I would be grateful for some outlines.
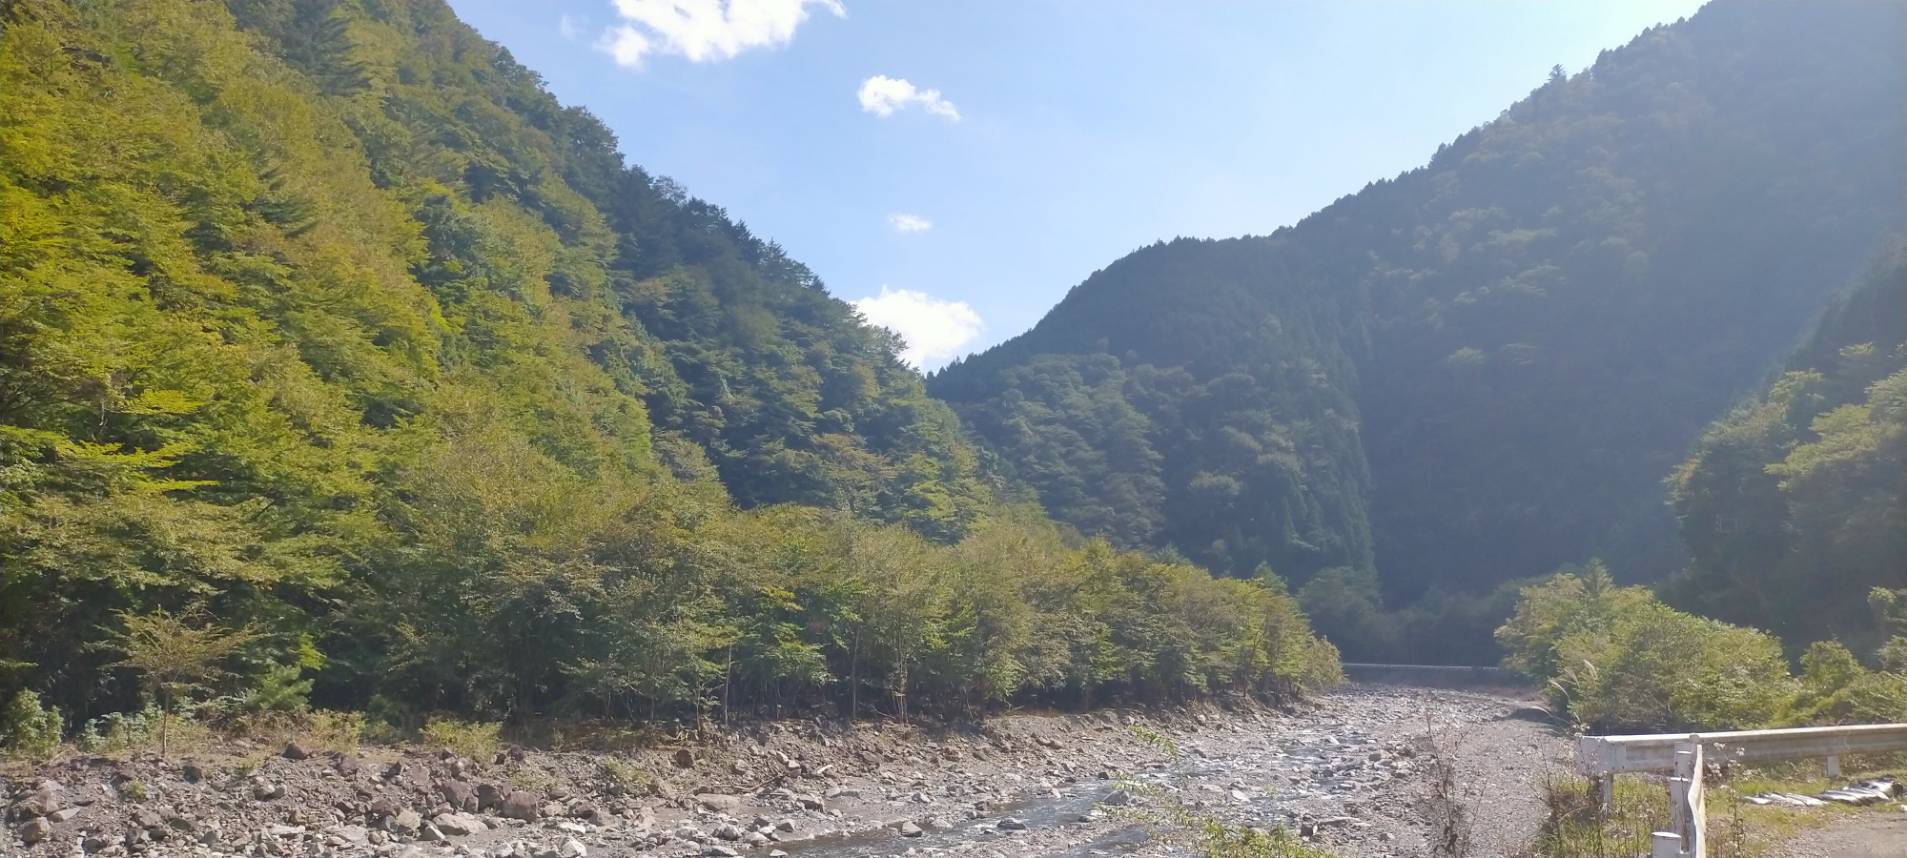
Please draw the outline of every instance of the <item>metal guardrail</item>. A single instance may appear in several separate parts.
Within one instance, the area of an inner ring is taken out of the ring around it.
[[[1612,798],[1614,774],[1623,773],[1667,773],[1673,831],[1653,833],[1652,858],[1705,858],[1705,762],[1758,762],[1825,757],[1829,777],[1839,776],[1839,756],[1847,754],[1907,750],[1907,723],[1884,724],[1683,734],[1583,736],[1577,744],[1577,769],[1596,780],[1605,806]]]
[[[1585,736],[1578,740],[1577,763],[1583,774],[1595,777],[1608,774],[1642,772],[1665,773],[1675,770],[1676,745],[1699,739],[1709,763],[1720,761],[1758,762],[1810,758],[1835,758],[1848,754],[1907,749],[1907,723],[1680,734]]]

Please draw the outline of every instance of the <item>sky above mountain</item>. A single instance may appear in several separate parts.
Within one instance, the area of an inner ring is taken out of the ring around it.
[[[908,340],[907,360],[928,370],[1026,329],[1084,276],[1136,247],[1173,236],[1220,237],[1271,232],[1371,182],[1423,164],[1438,145],[1485,121],[1543,82],[1553,64],[1575,73],[1646,28],[1694,13],[1697,0],[1579,0],[1533,3],[1404,0],[1182,3],[1021,0],[944,3],[850,0],[450,0],[461,17],[541,74],[561,101],[586,107],[616,131],[628,159],[716,204],[814,269],[832,291]]]

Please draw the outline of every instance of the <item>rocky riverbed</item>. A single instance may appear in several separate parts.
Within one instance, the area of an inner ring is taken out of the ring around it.
[[[894,855],[1065,856],[1182,854],[1144,820],[1169,806],[1239,824],[1285,826],[1349,856],[1415,856],[1446,831],[1442,806],[1430,799],[1435,759],[1455,763],[1446,789],[1464,809],[1477,855],[1508,854],[1524,844],[1540,817],[1540,778],[1563,764],[1567,744],[1511,696],[1349,685],[1293,712],[1207,707],[1168,712],[1109,709],[1081,715],[1018,714],[992,719],[981,729],[791,719],[751,724],[705,742],[683,742],[616,754],[507,751],[482,762],[422,748],[362,747],[351,753],[235,745],[223,753],[161,758],[74,757],[0,781],[10,801],[0,855],[319,856],[394,858],[785,855],[812,858]]]

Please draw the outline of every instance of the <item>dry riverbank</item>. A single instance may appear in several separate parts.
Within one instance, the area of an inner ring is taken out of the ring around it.
[[[1515,716],[1520,702],[1500,695],[1353,685],[1329,694],[1295,712],[1198,708],[1166,713],[1110,710],[1078,715],[1018,714],[992,719],[980,730],[935,729],[886,723],[771,722],[741,727],[711,742],[663,746],[632,753],[509,753],[481,762],[417,748],[364,747],[348,754],[285,755],[281,749],[237,746],[170,760],[75,757],[3,783],[14,804],[0,855],[99,855],[576,856],[770,854],[776,850],[808,858],[915,853],[977,856],[1174,855],[1132,819],[1165,796],[1208,816],[1245,824],[1283,824],[1350,855],[1421,855],[1443,831],[1431,794],[1429,732],[1456,766],[1453,793],[1467,812],[1477,855],[1505,854],[1522,845],[1541,818],[1540,780],[1563,761],[1567,744],[1543,723]],[[1169,739],[1173,753],[1147,732]]]

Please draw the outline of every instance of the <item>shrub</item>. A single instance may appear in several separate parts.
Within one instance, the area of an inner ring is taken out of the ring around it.
[[[64,728],[63,718],[57,708],[43,707],[37,693],[24,689],[17,692],[0,713],[0,749],[35,759],[43,759],[51,756],[58,748]]]
[[[485,761],[492,759],[498,751],[501,724],[493,722],[469,722],[448,718],[431,718],[421,732],[426,742],[474,760]]]
[[[303,677],[305,670],[300,664],[282,665],[275,663],[268,663],[239,701],[238,710],[247,713],[293,713],[306,711],[308,705],[308,696],[313,686],[313,679]]]
[[[1524,589],[1514,615],[1496,633],[1506,650],[1505,665],[1546,683],[1553,705],[1584,725],[1601,730],[1712,730],[1762,726],[1781,720],[1795,691],[1777,640],[1763,632],[1714,621],[1670,609],[1642,587],[1616,587],[1605,568],[1593,561],[1582,574],[1562,573]]]
[[[365,730],[365,719],[361,713],[326,710],[316,710],[309,715],[305,731],[312,743],[324,749],[345,752],[355,750],[363,738]]]
[[[1817,642],[1808,648],[1801,660],[1800,692],[1792,704],[1789,720],[1798,723],[1820,724],[1865,723],[1897,720],[1907,706],[1907,678],[1898,673],[1866,670],[1846,647],[1837,642]]]
[[[1581,650],[1566,644],[1563,650],[1600,667],[1571,688],[1572,714],[1579,720],[1607,731],[1747,729],[1777,722],[1791,696],[1793,687],[1777,640],[1769,634],[1679,612],[1653,601],[1618,619],[1612,635],[1583,635]]]
[[[178,712],[178,718],[168,718],[157,705],[150,705],[137,712],[113,713],[88,721],[73,738],[77,747],[89,753],[104,754],[151,749],[160,744],[161,724],[169,722],[170,744],[187,747],[203,747],[212,741],[212,731],[199,719],[199,709]]]

